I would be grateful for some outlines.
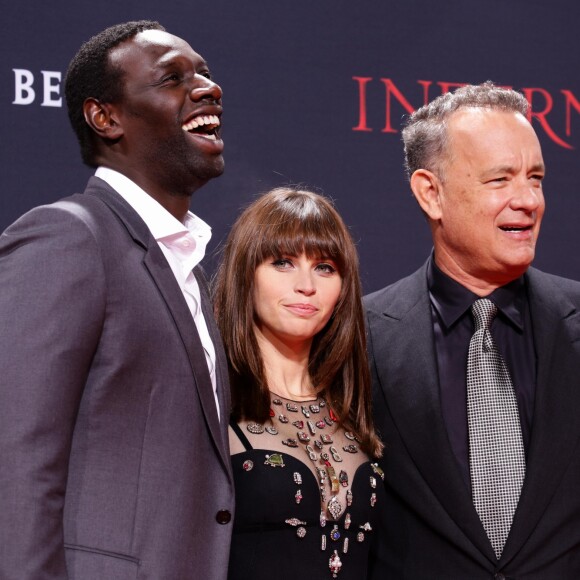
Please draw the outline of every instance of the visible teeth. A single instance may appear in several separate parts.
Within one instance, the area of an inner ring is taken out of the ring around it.
[[[218,116],[214,115],[199,115],[187,123],[181,126],[184,131],[190,131],[197,128],[201,126],[212,125],[216,127],[220,126],[220,121]]]

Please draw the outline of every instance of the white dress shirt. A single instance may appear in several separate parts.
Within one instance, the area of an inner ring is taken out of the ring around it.
[[[183,223],[178,220],[134,182],[120,173],[109,168],[99,167],[95,175],[109,184],[136,211],[146,224],[166,258],[179,285],[191,313],[203,346],[211,379],[219,418],[220,412],[216,386],[215,363],[216,358],[215,351],[201,307],[200,289],[192,270],[204,257],[206,247],[211,237],[211,229],[209,225],[189,211]]]

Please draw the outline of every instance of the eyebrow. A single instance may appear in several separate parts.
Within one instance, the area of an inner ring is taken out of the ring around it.
[[[546,169],[544,163],[538,163],[534,165],[530,168],[531,173],[532,172],[540,172],[545,173]]]
[[[483,177],[488,177],[492,175],[505,173],[512,174],[516,173],[514,167],[510,165],[499,165],[488,170],[483,173]],[[529,170],[529,172],[540,172],[545,173],[545,165],[542,163],[535,163]]]

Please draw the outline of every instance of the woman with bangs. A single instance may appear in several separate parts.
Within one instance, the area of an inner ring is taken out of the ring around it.
[[[229,359],[232,394],[232,419],[230,425],[230,443],[236,490],[236,512],[229,569],[230,580],[267,580],[335,578],[361,580],[367,576],[369,553],[383,493],[383,473],[376,461],[383,449],[372,425],[370,388],[357,253],[346,226],[328,199],[309,191],[279,187],[256,199],[236,221],[226,242],[215,283],[215,312]]]

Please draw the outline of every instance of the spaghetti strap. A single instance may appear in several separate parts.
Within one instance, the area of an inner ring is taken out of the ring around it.
[[[230,419],[230,425],[233,430],[240,441],[243,445],[246,451],[249,451],[253,449],[248,439],[238,424],[232,419]]]

